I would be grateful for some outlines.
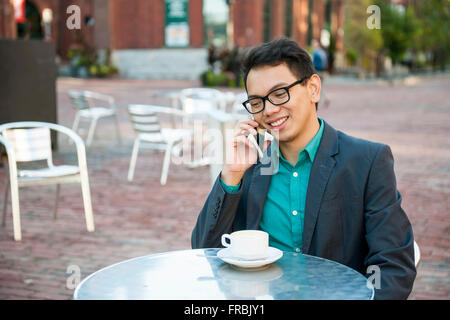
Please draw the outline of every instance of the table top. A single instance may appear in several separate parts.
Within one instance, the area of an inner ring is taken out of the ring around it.
[[[366,277],[354,270],[336,262],[321,258],[297,253],[283,252],[283,257],[274,263],[255,270],[237,268],[222,261],[217,255],[218,249],[197,249],[193,250],[174,251],[135,258],[121,262],[102,269],[90,275],[81,282],[74,292],[74,299],[88,300],[92,299],[105,300],[113,299],[118,300],[132,299],[189,300],[257,299],[274,300],[311,300],[329,299],[338,300],[342,299],[365,300],[373,298],[373,288],[368,288]]]

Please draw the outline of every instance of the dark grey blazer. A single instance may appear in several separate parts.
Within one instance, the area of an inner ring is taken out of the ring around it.
[[[324,121],[324,130],[321,142],[311,169],[306,201],[303,237],[303,253],[333,260],[353,268],[368,277],[374,273],[366,269],[373,264],[379,267],[381,279],[380,288],[375,290],[375,299],[406,299],[411,292],[416,273],[414,262],[413,229],[401,205],[402,198],[396,187],[393,157],[389,146],[352,137],[336,130]],[[229,194],[225,192],[218,177],[198,217],[196,225],[192,233],[192,248],[208,248],[221,247],[220,239],[222,234],[244,229],[258,229],[272,175],[261,175],[261,169],[267,166],[257,161],[244,175],[239,193]]]

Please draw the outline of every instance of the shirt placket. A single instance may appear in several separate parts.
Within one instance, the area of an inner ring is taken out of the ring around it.
[[[292,234],[292,238],[293,250],[296,252],[301,252],[302,248],[302,223],[301,218],[302,212],[299,199],[301,179],[301,165],[303,161],[302,157],[303,153],[302,152],[297,163],[295,167],[292,167],[291,171],[290,180],[290,203]]]

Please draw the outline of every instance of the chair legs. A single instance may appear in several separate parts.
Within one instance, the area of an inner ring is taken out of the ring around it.
[[[14,180],[10,179],[11,193],[12,214],[13,218],[13,224],[14,238],[16,241],[20,241],[22,237],[21,230],[20,214],[19,197],[18,187],[17,180],[13,179]]]
[[[87,173],[80,173],[81,175],[81,183],[82,193],[84,205],[85,213],[86,225],[87,229],[89,232],[93,232],[95,230],[94,223],[93,213],[91,199],[90,190]]]
[[[165,185],[167,180],[168,172],[170,164],[171,154],[173,145],[172,143],[168,143],[166,147],[163,165],[162,170],[161,179],[160,181],[161,185]]]
[[[120,146],[122,143],[122,141],[120,131],[119,121],[117,113],[116,112],[114,116],[115,120],[116,132],[117,138],[119,142]]]
[[[76,134],[79,126],[80,120],[80,114],[78,111],[75,116],[75,117],[72,127],[72,129]],[[71,139],[69,139],[69,144],[73,144],[75,142]]]
[[[167,181],[167,178],[170,165],[173,143],[168,143],[166,147],[163,163],[160,181],[161,185],[165,185]],[[134,173],[136,165],[140,142],[139,138],[136,138],[136,139],[133,146],[132,155],[130,160],[130,164],[128,174],[128,181],[132,181],[134,176]]]
[[[94,137],[97,124],[99,118],[90,118],[92,119],[90,123],[88,134],[86,140],[86,145],[89,146],[91,145]],[[115,113],[114,118],[116,130],[116,136],[119,142],[119,144],[122,144],[122,138],[120,133],[120,129],[118,115],[116,114]],[[79,113],[77,113],[75,117],[75,119],[72,128],[73,131],[77,132],[80,122],[81,118]]]
[[[88,134],[86,142],[86,145],[89,146],[91,145],[94,135],[98,119],[96,118],[94,118],[91,122],[91,123]]]
[[[132,181],[134,176],[134,172],[136,164],[139,148],[140,142],[141,141],[137,138],[134,143],[133,148],[128,174],[128,181]]]
[[[75,117],[74,124],[73,122],[72,130],[75,132],[77,132],[80,120],[80,115],[78,111]]]
[[[57,217],[57,212],[59,200],[60,184],[57,184],[56,189],[56,195],[54,209],[54,215],[53,217],[55,221]]]
[[[8,197],[10,185],[10,180],[8,175],[7,180],[5,186],[4,203],[3,211],[2,222],[2,227],[5,227],[6,221],[6,214],[8,201]]]

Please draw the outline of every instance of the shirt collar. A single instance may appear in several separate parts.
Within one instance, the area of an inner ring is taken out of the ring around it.
[[[314,137],[304,149],[306,151],[310,158],[311,162],[314,162],[315,157],[322,137],[324,128],[324,124],[322,119],[318,118],[318,119],[320,123],[320,127],[318,131]]]
[[[311,162],[314,162],[315,157],[323,134],[324,128],[324,123],[322,119],[318,118],[319,124],[320,122],[320,127],[318,131],[314,137],[308,144],[304,149],[299,152],[299,162],[301,158],[302,160],[302,152],[304,152],[308,155]],[[280,157],[283,161],[287,162],[283,156],[280,151]]]

